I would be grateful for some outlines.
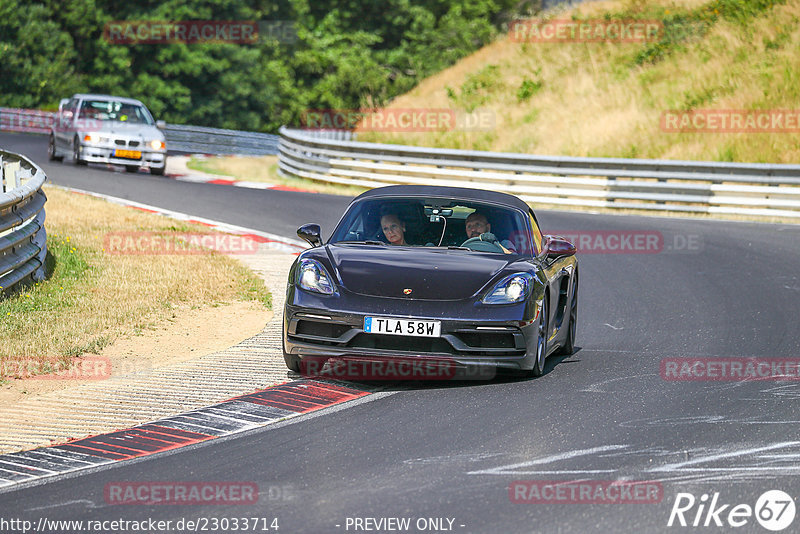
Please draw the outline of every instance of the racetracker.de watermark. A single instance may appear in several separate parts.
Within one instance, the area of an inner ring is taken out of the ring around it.
[[[496,377],[497,371],[492,365],[462,365],[452,360],[441,358],[339,358],[315,357],[303,357],[300,362],[300,374],[307,377],[324,378],[353,381],[409,381],[464,380],[490,380]]]
[[[720,110],[716,109],[701,109],[686,111],[672,110],[664,111],[661,116],[660,124],[662,131],[670,133],[800,133],[800,110],[755,110],[733,109]]]
[[[47,133],[52,129],[56,131],[76,130],[85,131],[101,130],[102,122],[92,118],[83,118],[79,117],[74,119],[58,120],[56,113],[34,109],[18,108],[0,108],[0,131]]]
[[[105,502],[110,505],[247,505],[258,503],[259,498],[259,487],[255,482],[243,481],[200,482],[195,481],[151,481],[147,482],[112,482],[105,485],[104,490]]]
[[[746,358],[742,357],[724,358],[696,357],[665,358],[660,361],[660,376],[667,381],[738,381],[761,380],[788,380],[795,381],[800,380],[800,358]]]
[[[699,253],[703,248],[703,240],[701,234],[693,234],[677,233],[671,234],[648,230],[578,230],[552,231],[548,230],[548,234],[561,237],[574,244],[578,254],[662,254],[666,253],[685,254]],[[525,244],[527,237],[513,233],[509,238],[518,251],[526,252]]]
[[[151,371],[150,363],[141,361],[121,361],[114,363],[106,356],[88,354],[78,358],[74,358],[68,361],[46,358],[41,359],[31,358],[19,358],[0,360],[0,378],[48,380],[103,380],[111,378],[146,373]]]
[[[112,21],[105,24],[103,34],[106,41],[112,44],[136,45],[145,44],[189,44],[212,43],[250,44],[271,40],[289,44],[296,42],[298,38],[295,23],[287,20],[263,21],[238,21],[204,20],[169,21],[133,20],[131,21]]]
[[[653,20],[592,19],[582,20],[558,19],[547,20],[543,19],[527,19],[512,22],[509,27],[510,38],[513,42],[532,43],[586,43],[590,42],[621,43],[639,43],[656,42],[664,37],[664,26],[661,21]]]
[[[660,482],[650,481],[587,480],[570,481],[559,480],[518,480],[510,483],[508,489],[510,502],[524,504],[651,504],[660,503],[663,498],[663,488]]]
[[[119,255],[195,255],[216,253],[231,254],[254,254],[258,252],[259,243],[250,237],[243,235],[216,233],[169,233],[165,234],[154,232],[114,232],[104,235],[104,250],[106,254]]]
[[[445,108],[389,108],[387,109],[312,109],[302,112],[300,120],[301,128],[308,130],[351,130],[385,132],[432,132],[455,131],[489,131],[495,128],[495,113],[490,110],[476,110],[469,112]]]

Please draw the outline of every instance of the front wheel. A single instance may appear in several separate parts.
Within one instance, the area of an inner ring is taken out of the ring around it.
[[[165,166],[161,167],[151,167],[149,172],[153,175],[163,176],[165,173]]]
[[[284,353],[284,358],[286,366],[289,370],[299,374],[301,370],[299,357],[290,354]]]
[[[77,137],[75,137],[73,145],[73,160],[76,165],[87,165],[86,161],[81,159],[80,154],[80,143]]]
[[[564,345],[559,352],[560,355],[572,355],[575,351],[575,344],[577,323],[578,305],[578,275],[576,270],[574,277],[572,301],[570,305],[568,331],[567,338]]]
[[[534,377],[538,377],[543,375],[547,356],[548,334],[548,307],[547,305],[548,297],[546,293],[543,297],[538,323],[537,343],[536,352],[536,359],[534,365],[529,374]]]
[[[51,161],[59,161],[59,162],[63,160],[63,156],[57,155],[55,144],[54,136],[51,134],[49,138],[48,145],[48,159]]]

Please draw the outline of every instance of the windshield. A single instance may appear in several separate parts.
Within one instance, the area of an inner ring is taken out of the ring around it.
[[[82,102],[80,111],[79,118],[84,119],[90,119],[104,121],[124,122],[128,123],[153,125],[153,121],[146,109],[140,105],[118,102],[120,101],[94,100],[87,100]]]
[[[417,247],[464,247],[475,251],[491,253],[531,254],[530,233],[526,223],[527,219],[516,209],[485,203],[457,199],[423,198],[378,198],[359,202],[352,205],[330,239],[329,243],[349,242]]]

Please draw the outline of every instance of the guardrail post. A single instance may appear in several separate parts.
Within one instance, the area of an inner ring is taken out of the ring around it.
[[[9,162],[7,163],[3,163],[4,173],[3,171],[4,179],[4,187],[3,192],[12,191],[20,186],[20,182],[18,174],[20,167],[19,162]]]

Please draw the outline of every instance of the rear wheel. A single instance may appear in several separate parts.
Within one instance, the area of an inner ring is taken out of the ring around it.
[[[576,270],[574,277],[572,302],[570,304],[568,331],[567,338],[563,347],[560,349],[559,354],[564,355],[572,355],[575,351],[575,346],[578,306],[578,275]]]
[[[546,293],[543,298],[538,323],[538,333],[537,340],[536,357],[534,365],[529,374],[534,377],[538,377],[544,374],[545,365],[547,356],[548,330],[548,315],[549,311],[547,306],[548,296]]]
[[[51,161],[62,161],[64,156],[57,155],[55,144],[54,136],[52,134],[49,136],[48,147],[48,159]]]

